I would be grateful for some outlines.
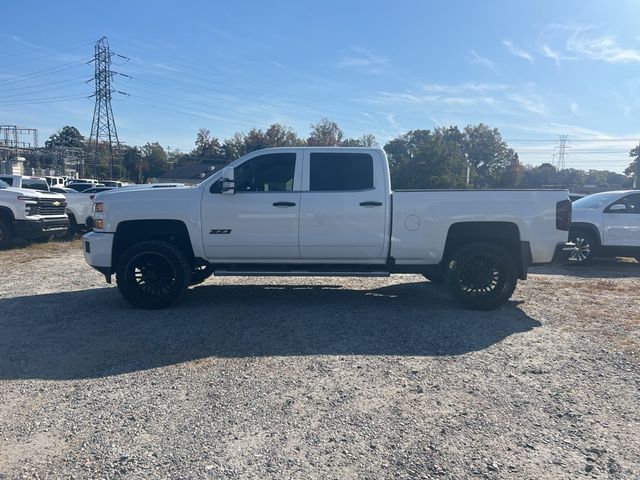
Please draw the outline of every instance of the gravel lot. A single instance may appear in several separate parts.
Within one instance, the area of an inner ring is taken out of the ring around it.
[[[79,241],[32,246],[0,253],[0,478],[469,478],[640,478],[640,263],[602,260],[590,268],[538,268],[519,286],[511,303],[494,312],[462,311],[441,289],[417,276],[405,275],[384,279],[347,279],[213,278],[190,291],[177,307],[164,311],[135,311],[82,258]]]

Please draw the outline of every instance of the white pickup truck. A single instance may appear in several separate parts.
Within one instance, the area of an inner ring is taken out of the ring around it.
[[[519,279],[525,279],[529,265],[551,262],[559,248],[567,242],[572,208],[566,190],[510,190],[392,191],[388,163],[383,150],[371,148],[309,148],[271,148],[247,154],[197,186],[138,190],[118,189],[96,195],[94,202],[94,231],[85,235],[83,245],[86,262],[104,274],[109,283],[114,272],[120,292],[134,307],[161,308],[172,304],[189,286],[203,281],[210,275],[368,276],[387,276],[392,273],[420,273],[435,281],[446,280],[453,293],[465,306],[477,309],[493,309],[508,301]]]
[[[12,246],[14,239],[41,239],[65,233],[68,228],[68,219],[65,213],[66,202],[64,195],[23,188],[13,188],[0,179],[0,250]]]

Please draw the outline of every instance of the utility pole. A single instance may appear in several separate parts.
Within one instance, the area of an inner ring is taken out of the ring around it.
[[[570,149],[570,147],[567,147],[568,135],[559,135],[559,145],[553,148],[557,151],[557,156],[555,153],[553,157],[558,159],[557,164],[557,170],[561,170],[565,168],[565,158],[567,154],[567,149]]]
[[[112,93],[118,93],[129,96],[124,92],[114,90],[111,85],[114,76],[118,75],[131,78],[132,77],[111,70],[111,60],[114,55],[128,60],[128,58],[111,52],[107,37],[103,37],[96,42],[94,58],[89,63],[93,62],[95,71],[94,78],[87,81],[87,83],[93,80],[95,84],[95,93],[88,98],[95,97],[95,104],[90,139],[94,148],[94,174],[96,173],[99,163],[99,151],[101,142],[108,145],[110,164],[110,178],[114,178],[114,168],[117,159],[119,176],[121,169],[119,151],[120,146],[111,104]]]
[[[639,141],[638,148],[638,155],[635,160],[635,170],[633,187],[634,189],[638,188],[638,177],[640,177],[640,143]]]

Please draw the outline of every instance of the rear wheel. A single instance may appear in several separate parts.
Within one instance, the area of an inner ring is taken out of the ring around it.
[[[119,290],[126,300],[137,308],[151,309],[165,308],[175,302],[184,292],[189,284],[191,276],[191,268],[187,258],[183,252],[173,244],[162,241],[153,240],[138,243],[126,250],[119,262],[116,271],[116,279]]]
[[[503,249],[495,245],[484,243],[472,243],[462,247],[455,252],[448,264],[446,275],[447,284],[455,297],[467,308],[478,310],[489,310],[494,309],[506,303],[513,293],[517,284],[517,267],[511,255]]]
[[[568,258],[568,262],[571,264],[587,264],[591,262],[597,251],[598,244],[596,238],[590,231],[583,229],[575,229],[570,232],[569,240],[577,246],[571,253]]]
[[[11,225],[4,220],[0,218],[0,250],[9,249],[13,244],[13,239],[14,237]]]
[[[72,239],[75,237],[76,233],[80,233],[79,228],[74,215],[72,214],[68,214],[69,221],[69,225],[66,233],[63,237],[67,239]]]

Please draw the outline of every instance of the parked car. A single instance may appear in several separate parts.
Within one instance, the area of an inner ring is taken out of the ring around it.
[[[91,215],[92,203],[93,199],[97,193],[113,189],[113,187],[94,187],[80,192],[71,188],[54,188],[51,190],[61,193],[65,196],[67,203],[66,212],[69,219],[69,226],[68,235],[71,236],[91,230],[93,224]]]
[[[0,179],[0,249],[9,248],[15,239],[43,239],[66,232],[68,227],[68,219],[65,213],[66,203],[64,196],[59,194],[30,189],[17,188],[10,186]]]
[[[48,176],[44,177],[50,187],[64,187],[65,181],[64,177]]]
[[[49,185],[44,177],[40,177],[17,175],[0,175],[0,179],[12,187],[17,188],[21,188],[46,192],[50,191]]]
[[[577,247],[569,257],[569,262],[577,264],[590,262],[594,257],[628,256],[635,257],[640,262],[640,190],[624,190],[592,194],[573,202],[573,214],[569,238]]]
[[[393,273],[420,273],[435,281],[445,280],[454,296],[466,307],[485,310],[499,307],[510,298],[519,279],[525,279],[529,265],[549,263],[566,246],[572,211],[567,190],[514,191],[480,190],[448,191],[391,191],[388,163],[383,149],[310,147],[265,149],[247,154],[194,187],[121,188],[98,194],[94,202],[94,230],[83,237],[86,262],[104,274],[108,283],[115,272],[118,288],[125,299],[138,308],[164,308],[178,299],[188,286],[203,282],[209,275],[387,276]]]
[[[74,182],[68,184],[67,187],[75,190],[79,192],[82,192],[89,189],[103,186],[105,185],[92,183],[86,183]]]
[[[100,183],[104,185],[106,187],[115,187],[119,188],[123,186],[123,184],[121,181],[109,180],[101,180]]]
[[[98,180],[94,179],[84,179],[79,178],[75,179],[68,179],[65,186],[69,186],[70,184],[77,183],[91,183],[95,184],[100,183]]]

